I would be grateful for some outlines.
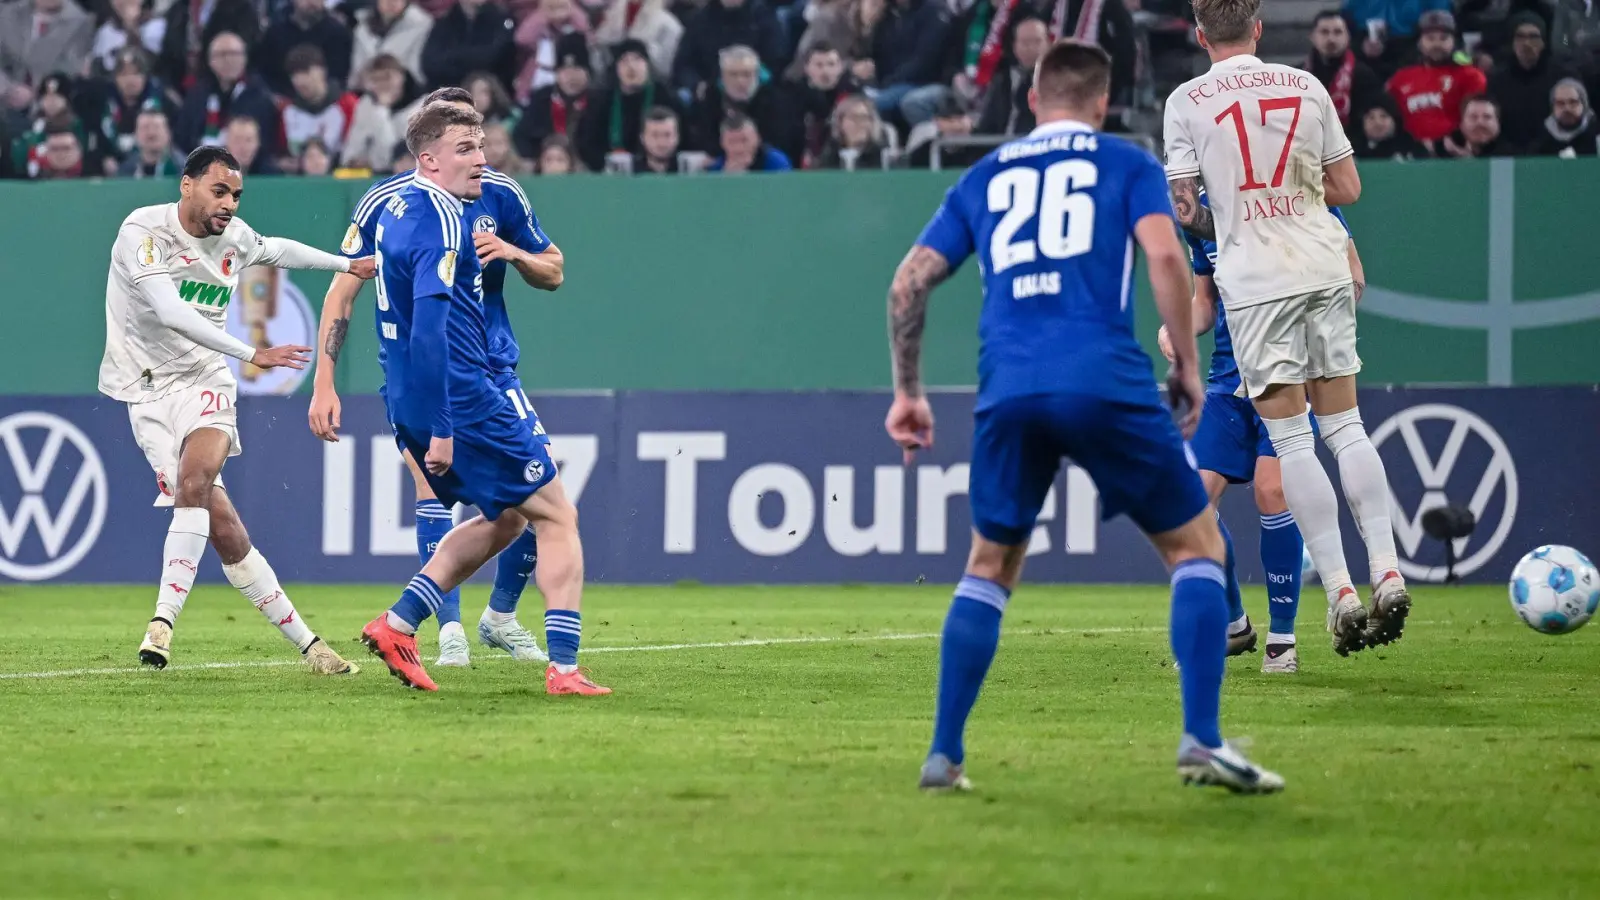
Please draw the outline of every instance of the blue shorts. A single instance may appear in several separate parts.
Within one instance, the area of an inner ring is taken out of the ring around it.
[[[556,476],[556,467],[549,454],[547,441],[536,438],[529,426],[508,397],[501,395],[501,401],[490,415],[479,421],[457,424],[454,433],[452,466],[443,476],[437,476],[423,467],[424,476],[437,497],[448,506],[461,503],[477,507],[488,519],[495,519],[506,509],[518,506]],[[431,440],[429,431],[396,424],[394,428],[398,445],[420,463],[425,459]]]
[[[986,539],[1009,546],[1026,544],[1045,499],[1065,456],[1086,471],[1099,491],[1103,519],[1126,513],[1147,534],[1161,534],[1185,524],[1206,510],[1209,501],[1193,462],[1168,410],[1152,390],[1149,403],[1120,401],[1089,394],[1065,393],[1010,398],[976,413],[969,490],[974,528]]]
[[[532,404],[523,389],[520,380],[515,370],[505,370],[492,374],[491,379],[497,390],[511,402],[514,409],[536,439],[542,443],[549,444],[549,439]]]
[[[1199,426],[1191,442],[1192,449],[1199,469],[1218,473],[1233,485],[1253,482],[1257,459],[1277,457],[1264,423],[1249,399],[1221,393],[1207,393]],[[1314,415],[1312,420],[1313,434],[1318,433]]]

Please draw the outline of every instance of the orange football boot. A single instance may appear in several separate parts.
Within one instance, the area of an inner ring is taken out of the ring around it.
[[[360,639],[373,655],[378,656],[386,665],[389,671],[407,687],[428,691],[438,691],[438,686],[422,667],[414,635],[406,635],[398,631],[387,623],[387,611],[365,625]]]
[[[598,685],[591,681],[585,670],[579,668],[563,675],[553,664],[547,667],[546,676],[547,695],[556,695],[602,696],[612,693],[611,688]]]

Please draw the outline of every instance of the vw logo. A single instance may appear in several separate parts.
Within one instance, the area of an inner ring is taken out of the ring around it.
[[[1476,474],[1476,482],[1468,477],[1456,481],[1457,488],[1470,487],[1470,495],[1457,494],[1457,502],[1463,500],[1479,522],[1473,537],[1456,540],[1457,575],[1468,575],[1483,567],[1502,548],[1514,523],[1518,504],[1518,481],[1513,457],[1501,436],[1480,415],[1449,404],[1424,404],[1397,412],[1370,435],[1373,445],[1381,448],[1388,439],[1398,436],[1421,483],[1422,494],[1411,510],[1398,501],[1391,476],[1389,494],[1392,522],[1398,543],[1400,572],[1408,578],[1426,582],[1442,582],[1445,576],[1445,567],[1424,564],[1416,561],[1424,534],[1421,523],[1424,512],[1451,502],[1446,492],[1469,441],[1478,445],[1469,456],[1478,460],[1486,446],[1489,461],[1480,469],[1464,470],[1464,475]],[[1429,449],[1418,426],[1422,423],[1444,423],[1450,427],[1436,454]],[[1503,496],[1498,520],[1490,530],[1483,516],[1496,496]],[[1475,536],[1483,541],[1472,553],[1466,553]],[[1391,475],[1398,470],[1392,461],[1388,463]]]
[[[101,460],[88,437],[69,421],[47,412],[27,411],[0,419],[0,441],[12,471],[17,493],[0,477],[0,574],[19,581],[41,581],[57,577],[75,567],[93,547],[104,524],[108,503],[107,477]],[[87,523],[78,527],[87,506]]]

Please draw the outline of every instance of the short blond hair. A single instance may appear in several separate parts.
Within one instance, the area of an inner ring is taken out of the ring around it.
[[[1197,23],[1210,43],[1214,45],[1237,45],[1249,42],[1253,35],[1253,27],[1259,18],[1261,0],[1195,0],[1193,7]]]

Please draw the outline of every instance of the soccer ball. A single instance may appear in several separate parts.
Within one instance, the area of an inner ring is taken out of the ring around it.
[[[1542,633],[1556,635],[1575,631],[1587,622],[1600,607],[1600,574],[1588,558],[1573,548],[1560,545],[1546,545],[1537,548],[1522,558],[1514,569],[1508,588],[1513,608],[1526,624]]]

